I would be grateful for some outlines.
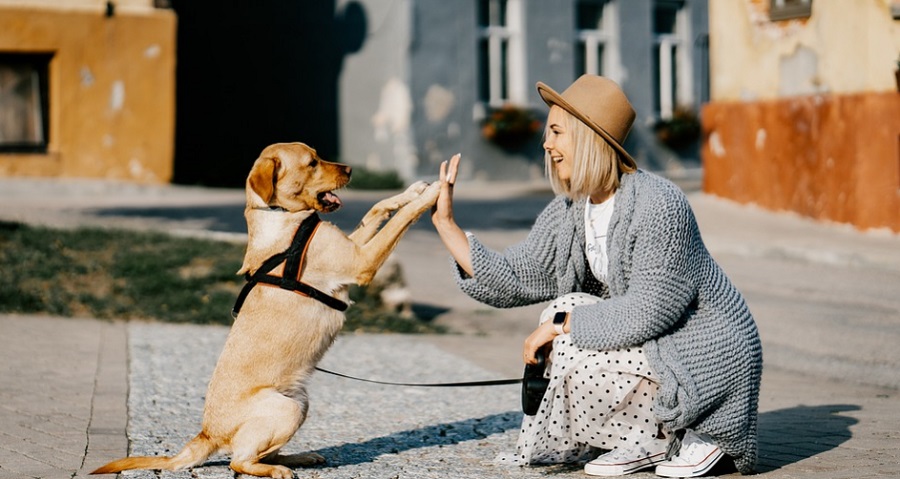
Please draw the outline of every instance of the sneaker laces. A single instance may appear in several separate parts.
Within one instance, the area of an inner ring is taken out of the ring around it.
[[[661,440],[651,440],[653,441],[631,448],[618,448],[600,456],[605,460],[622,461],[628,461],[640,458],[650,457],[666,450],[666,444]]]
[[[691,456],[696,449],[712,444],[713,442],[710,436],[704,433],[697,433],[691,430],[684,431],[679,432],[673,441],[679,443],[675,453],[671,457],[667,450],[667,458],[671,461],[678,458]],[[669,449],[672,450],[671,443]]]

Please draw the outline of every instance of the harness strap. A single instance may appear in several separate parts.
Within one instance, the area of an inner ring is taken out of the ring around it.
[[[277,286],[283,289],[295,292],[319,301],[332,308],[343,312],[348,308],[348,304],[313,287],[299,280],[300,269],[310,240],[314,234],[320,223],[320,218],[314,213],[300,224],[288,249],[267,259],[253,275],[245,275],[247,282],[239,294],[232,311],[232,316],[236,318],[243,304],[253,287],[260,283]],[[282,276],[276,276],[269,273],[283,262],[285,264]]]

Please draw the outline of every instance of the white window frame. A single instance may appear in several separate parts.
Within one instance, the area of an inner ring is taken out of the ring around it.
[[[526,71],[524,40],[524,0],[507,0],[505,16],[507,24],[503,25],[491,24],[481,29],[481,37],[488,40],[488,71],[482,73],[488,76],[488,105],[492,107],[499,107],[510,103],[524,106],[527,102]],[[491,9],[498,9],[502,3],[498,0],[480,0],[489,3]],[[505,43],[507,53],[504,66],[503,50]],[[503,84],[503,72],[505,66],[506,74],[506,85]],[[505,89],[508,96],[502,95]]]
[[[577,33],[578,42],[584,46],[584,72],[577,72],[605,76],[619,83],[623,82],[623,77],[620,54],[620,34],[617,1],[611,0],[603,5],[602,24],[596,29],[580,29]],[[601,64],[596,51],[601,44],[604,48],[604,56]]]
[[[659,34],[654,32],[654,44],[659,47],[659,55],[656,60],[659,66],[659,109],[658,114],[660,119],[671,119],[676,107],[693,104],[693,93],[691,87],[693,79],[692,66],[690,51],[690,23],[688,19],[688,11],[683,4],[676,14],[676,25],[674,34]],[[673,78],[676,74],[677,91],[672,88]]]

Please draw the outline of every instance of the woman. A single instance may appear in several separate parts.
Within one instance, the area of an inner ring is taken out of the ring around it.
[[[490,250],[454,223],[451,194],[460,156],[441,165],[442,191],[431,220],[457,264],[457,283],[472,298],[496,307],[513,307],[553,300],[541,316],[539,327],[525,340],[523,360],[534,365],[536,350],[552,347],[546,373],[551,382],[537,414],[524,418],[514,461],[526,464],[583,461],[605,451],[584,466],[589,475],[616,476],[654,467],[657,475],[672,477],[702,476],[727,454],[741,473],[751,473],[757,458],[757,406],[763,356],[756,326],[743,298],[706,250],[686,195],[669,181],[640,169],[622,146],[636,115],[620,87],[605,77],[584,75],[560,95],[542,82],[536,88],[549,107],[544,146],[547,172],[556,196],[543,211],[525,240],[501,253]]]

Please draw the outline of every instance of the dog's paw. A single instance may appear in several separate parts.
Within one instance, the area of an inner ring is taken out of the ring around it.
[[[277,479],[294,479],[294,474],[292,470],[286,467],[282,466],[272,466],[271,473],[271,477]]]
[[[425,191],[429,186],[428,182],[422,181],[417,181],[411,185],[406,189],[405,193],[410,193],[418,195]]]
[[[430,206],[434,204],[439,196],[441,189],[441,182],[437,181],[427,186],[420,195],[420,199],[424,200]]]

